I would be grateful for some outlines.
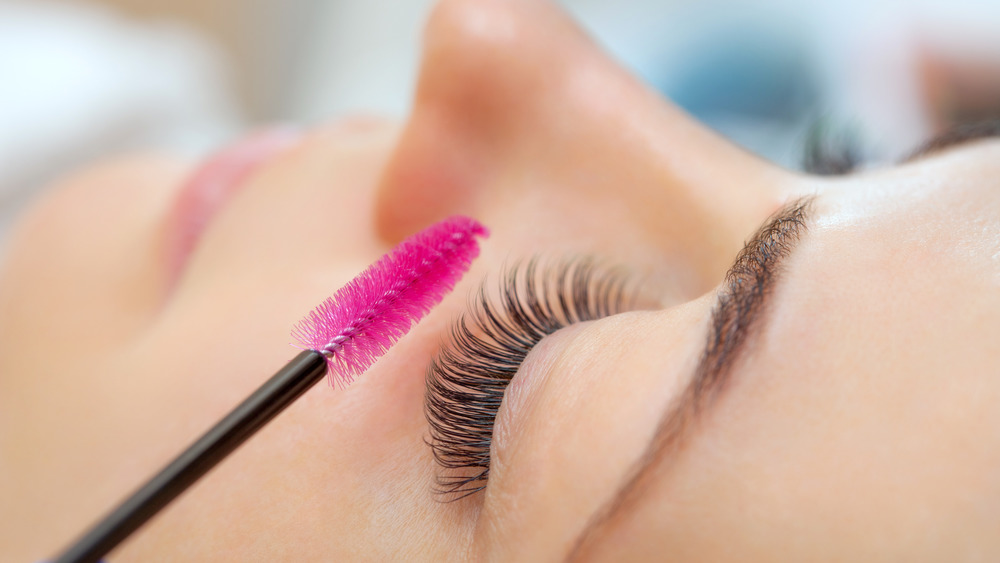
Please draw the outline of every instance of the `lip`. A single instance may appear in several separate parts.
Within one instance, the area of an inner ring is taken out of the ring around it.
[[[216,152],[195,169],[179,190],[167,219],[166,255],[168,275],[168,287],[173,288],[181,276],[202,235],[214,217],[247,182],[248,178],[261,166],[297,143],[302,136],[290,128],[276,128],[252,134]]]

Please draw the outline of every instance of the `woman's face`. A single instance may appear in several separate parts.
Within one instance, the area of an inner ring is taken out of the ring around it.
[[[1000,557],[1000,183],[1000,145],[990,140],[964,144],[895,168],[830,180],[792,174],[746,154],[702,128],[618,68],[552,6],[533,1],[443,0],[428,23],[422,71],[411,117],[400,126],[369,119],[350,119],[303,136],[257,139],[259,167],[219,173],[226,203],[209,221],[188,218],[190,193],[176,195],[190,170],[168,159],[145,157],[104,165],[69,179],[26,216],[11,242],[0,284],[0,544],[20,561],[54,552],[189,443],[292,356],[288,332],[299,318],[403,237],[447,215],[467,213],[493,231],[471,271],[447,299],[349,390],[314,389],[120,547],[119,560],[561,559],[792,560],[990,560]],[[553,263],[581,256],[631,272],[643,309],[570,326],[543,339],[521,364],[495,417],[486,489],[460,499],[434,492],[449,474],[435,462],[424,404],[427,369],[484,276],[496,281],[506,266],[534,257]]]

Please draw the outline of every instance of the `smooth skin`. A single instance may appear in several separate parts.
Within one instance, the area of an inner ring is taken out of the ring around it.
[[[471,272],[445,301],[348,391],[316,387],[116,551],[113,561],[563,560],[576,544],[579,560],[774,561],[997,561],[1000,552],[1000,142],[976,141],[897,167],[832,180],[797,175],[746,154],[694,122],[623,71],[551,4],[529,0],[442,0],[428,22],[422,69],[412,113],[402,125],[357,118],[313,131],[255,173],[207,229],[178,283],[171,287],[162,252],[167,212],[189,165],[161,157],[126,158],[75,175],[54,188],[21,222],[8,246],[0,287],[0,560],[29,562],[52,554],[206,429],[295,353],[288,345],[291,324],[404,236],[455,212],[476,217],[493,230]],[[511,261],[534,256],[592,255],[637,271],[664,307],[573,326],[548,337],[530,354],[508,391],[495,428],[491,477],[486,492],[447,504],[432,493],[436,473],[423,412],[424,372],[472,289]],[[657,461],[640,498],[578,545],[577,537],[623,482],[692,371],[704,343],[715,292],[742,242],[781,204],[815,195],[810,226],[789,258],[765,320],[726,388],[682,448]]]

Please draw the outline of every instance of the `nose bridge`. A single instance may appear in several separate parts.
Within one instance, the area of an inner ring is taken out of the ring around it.
[[[791,176],[729,144],[659,97],[611,60],[555,7],[543,2],[484,0],[446,0],[438,6],[427,27],[424,58],[413,112],[381,180],[375,219],[382,237],[391,241],[449,214],[464,213],[480,217],[500,209],[516,209],[522,230],[542,227],[561,236],[643,245],[692,269],[704,288],[715,283],[747,234],[780,204]]]

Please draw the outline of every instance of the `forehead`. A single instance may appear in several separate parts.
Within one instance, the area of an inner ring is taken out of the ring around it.
[[[970,144],[899,167],[844,178],[816,186],[817,197],[810,231],[795,256],[788,263],[788,280],[780,293],[788,293],[778,306],[805,308],[818,315],[814,323],[838,319],[847,326],[837,326],[834,335],[850,328],[855,333],[872,323],[872,314],[881,311],[882,329],[893,329],[896,338],[921,326],[939,324],[951,318],[956,324],[965,321],[959,313],[969,307],[995,306],[1000,318],[1000,212],[1000,142],[994,141]],[[896,314],[910,320],[896,319],[897,326],[891,326]]]
[[[838,180],[818,190],[811,226],[787,264],[773,302],[770,321],[748,368],[765,371],[772,382],[785,377],[782,388],[803,387],[803,391],[857,386],[863,382],[878,382],[898,398],[919,383],[934,388],[951,385],[968,375],[992,373],[1000,362],[1000,351],[993,343],[1000,339],[1000,184],[999,145],[973,147],[896,169]],[[870,393],[861,398],[870,400],[880,394]],[[872,400],[871,404],[884,406],[887,402]]]
[[[872,541],[909,546],[913,530],[928,526],[944,535],[969,529],[966,516],[975,514],[994,524],[1000,517],[996,496],[983,491],[1000,491],[995,469],[1000,453],[999,413],[992,404],[1000,398],[1000,380],[995,376],[1000,360],[1000,279],[997,275],[998,198],[996,165],[980,161],[997,150],[970,157],[956,153],[893,170],[825,183],[818,187],[811,227],[786,263],[765,327],[702,432],[676,463],[658,491],[672,502],[652,504],[647,508],[697,506],[695,513],[667,513],[680,541],[688,541],[705,525],[738,544],[740,532],[748,530],[747,507],[753,507],[752,541],[787,548],[789,528],[816,546],[830,540],[847,551]]]
[[[968,259],[971,265],[996,268],[996,256],[1000,248],[1000,141],[982,141],[960,147],[904,165],[846,177],[832,181],[811,183],[809,189],[819,194],[813,231],[834,234],[846,244],[853,238],[860,238],[857,250],[879,251],[922,250],[943,259]]]

